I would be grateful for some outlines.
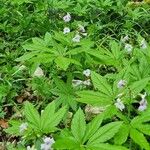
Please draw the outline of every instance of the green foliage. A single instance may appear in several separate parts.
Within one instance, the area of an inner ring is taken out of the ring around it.
[[[112,146],[108,145],[110,144],[103,144],[106,142],[112,138],[113,138],[116,133],[117,133],[119,129],[122,124],[120,121],[116,122],[109,123],[101,127],[100,126],[103,119],[103,115],[99,115],[90,122],[91,123],[86,124],[83,111],[80,108],[75,114],[72,121],[71,126],[70,136],[68,138],[68,136],[58,139],[54,145],[54,148],[59,149],[93,149],[100,148],[107,149]],[[124,149],[126,148],[117,146],[114,145],[114,148],[111,149],[117,148]],[[64,144],[64,141],[67,141],[67,144]]]
[[[120,0],[60,0],[1,0],[0,3],[0,90],[0,138],[7,149],[18,149],[22,150],[29,149],[38,150],[42,149],[67,150],[125,150],[129,149],[140,150],[150,150],[150,114],[149,116],[150,108],[150,50],[149,26],[150,18],[150,6],[148,0],[138,1]]]

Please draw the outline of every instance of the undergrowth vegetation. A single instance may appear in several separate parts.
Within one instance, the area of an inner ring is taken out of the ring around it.
[[[30,0],[1,0],[0,3],[0,149],[5,150],[92,150],[150,150],[150,0],[141,1],[117,0]]]

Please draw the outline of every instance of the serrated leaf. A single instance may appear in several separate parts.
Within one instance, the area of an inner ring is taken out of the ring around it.
[[[80,109],[78,109],[78,110],[74,116],[71,124],[71,131],[76,140],[81,143],[85,134],[86,129],[86,125],[85,118],[83,111]]]
[[[100,75],[94,72],[92,72],[91,75],[91,77],[94,87],[100,91],[101,92],[109,96],[111,96],[113,92],[112,93],[112,89],[111,86],[110,86],[105,78],[106,77],[103,77]]]
[[[24,113],[26,118],[28,121],[32,126],[33,127],[39,129],[40,127],[40,116],[38,112],[30,102],[26,102],[25,105]]]
[[[80,97],[75,99],[79,102],[80,102],[93,105],[100,106],[107,106],[112,104],[112,99],[111,99],[104,94],[100,93],[101,92],[87,91],[80,91],[75,93]]]
[[[122,124],[123,123],[119,121],[117,122],[112,122],[108,124],[107,124],[102,127],[90,138],[88,142],[89,144],[93,143],[93,144],[106,142],[107,141],[113,137],[114,137],[114,136],[118,131],[120,128]]]
[[[145,149],[146,150],[150,150],[150,148],[149,144],[147,140],[142,133],[137,130],[133,128],[130,130],[130,136],[135,143],[139,145],[140,145],[140,147]]]

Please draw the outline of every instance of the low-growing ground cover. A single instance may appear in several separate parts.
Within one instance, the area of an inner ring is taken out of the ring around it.
[[[150,150],[150,108],[149,104],[150,94],[150,0],[141,1],[117,0],[30,0],[1,0],[0,3],[0,150],[55,150]]]

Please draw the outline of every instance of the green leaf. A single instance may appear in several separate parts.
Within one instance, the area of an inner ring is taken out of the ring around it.
[[[142,79],[139,81],[134,82],[130,87],[129,85],[130,90],[136,95],[142,91],[146,86],[148,83],[150,79],[150,77]]]
[[[20,134],[19,128],[22,123],[20,121],[14,120],[10,120],[9,123],[11,126],[10,126],[6,129],[5,130],[6,133],[13,135],[19,136]]]
[[[91,149],[89,150],[128,150],[128,149],[122,146],[112,145],[105,143],[107,144],[98,143],[100,144],[94,144],[93,146],[93,144],[90,146],[87,147]]]
[[[53,116],[55,112],[55,103],[53,102],[49,104],[48,105],[44,110],[41,115],[41,128],[43,131],[47,131],[49,127],[50,126],[51,126],[50,122],[51,124],[51,118],[55,116]]]
[[[63,117],[66,112],[66,107],[64,107],[60,109],[56,112],[55,111],[55,103],[53,102],[49,104],[45,109],[41,115],[41,128],[42,132],[47,133],[48,133],[52,132],[56,130],[56,126],[59,124]]]
[[[78,110],[74,116],[71,124],[71,131],[76,140],[81,143],[85,134],[86,129],[86,125],[85,118],[83,111],[80,109],[78,109]]]
[[[57,126],[63,118],[66,112],[67,108],[68,107],[63,106],[65,107],[63,107],[57,111],[54,115],[51,120],[51,126]]]
[[[84,142],[86,142],[92,135],[96,133],[100,126],[102,122],[103,118],[103,114],[100,114],[96,116],[87,126],[86,132],[84,138]]]
[[[127,139],[129,134],[130,128],[130,126],[125,124],[123,124],[120,128],[117,134],[115,135],[114,140],[115,144],[120,145],[121,145],[126,142]]]
[[[133,128],[130,130],[130,136],[135,143],[139,145],[140,145],[140,147],[146,150],[150,150],[150,148],[149,144],[147,140],[142,133],[137,130]]]
[[[37,53],[42,52],[49,52],[50,54],[51,50],[51,49],[45,46],[38,44],[26,44],[22,46],[24,47],[23,48],[27,50],[33,51],[37,51]]]
[[[110,86],[105,78],[106,77],[103,77],[98,74],[94,72],[91,73],[91,77],[94,87],[96,88],[101,92],[107,95],[107,96],[111,96],[113,92],[112,91],[112,90],[111,86]]]
[[[71,138],[65,138],[61,139],[56,140],[56,142],[54,143],[52,147],[56,149],[74,149],[78,147],[79,147],[79,143],[77,143],[75,139]]]
[[[112,101],[112,99],[108,98],[106,95],[99,92],[89,91],[80,91],[75,93],[80,97],[75,99],[79,102],[80,102],[93,105],[100,106],[106,106],[111,105]]]
[[[31,53],[26,53],[22,56],[14,60],[17,61],[25,61],[30,59],[37,55],[37,52],[29,52]]]
[[[90,144],[93,143],[93,144],[106,142],[107,141],[113,137],[114,137],[114,136],[118,131],[120,128],[122,124],[123,123],[119,121],[117,122],[112,122],[108,124],[107,124],[102,127],[90,138],[88,143]]]
[[[25,105],[24,113],[26,118],[31,125],[35,128],[39,129],[40,127],[40,116],[38,112],[30,102],[26,102]]]
[[[140,124],[136,126],[137,129],[143,133],[143,134],[148,135],[150,136],[150,125],[148,124]]]
[[[150,112],[148,112],[150,111],[146,112],[140,116],[138,116],[132,119],[131,124],[134,128],[135,127],[139,125],[140,124],[145,123],[150,121]]]
[[[73,59],[64,57],[62,56],[58,56],[55,60],[55,62],[61,69],[66,70],[70,64],[82,65],[79,63],[79,62]]]

